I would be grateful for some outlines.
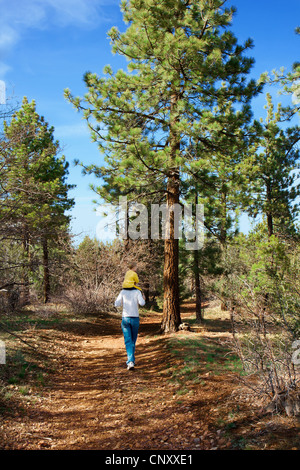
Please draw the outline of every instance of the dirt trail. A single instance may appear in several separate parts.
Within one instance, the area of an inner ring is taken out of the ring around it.
[[[193,450],[250,448],[255,449],[299,449],[299,421],[282,416],[263,415],[259,410],[261,405],[249,400],[249,394],[243,397],[235,374],[226,369],[226,348],[231,340],[230,325],[226,317],[218,318],[219,314],[206,319],[204,328],[197,332],[181,332],[163,336],[158,334],[161,318],[160,314],[150,312],[142,316],[136,351],[137,367],[132,371],[126,370],[126,356],[121,327],[121,317],[116,315],[106,318],[61,320],[39,329],[24,329],[21,336],[48,356],[49,363],[45,365],[45,359],[41,359],[41,371],[50,371],[42,386],[37,386],[36,373],[26,378],[27,390],[20,400],[22,385],[9,385],[6,390],[10,397],[9,405],[0,402],[0,449],[52,450]],[[182,321],[194,314],[195,305],[187,303],[182,306]],[[191,357],[197,364],[197,376],[192,376],[188,370]],[[209,355],[204,356],[205,348],[212,352],[222,351],[214,355],[214,362],[210,362]],[[199,349],[191,349],[188,357],[188,344]]]
[[[125,349],[118,317],[105,322],[100,320],[93,323],[82,323],[61,331],[57,331],[59,357],[57,369],[36,405],[24,416],[12,419],[6,429],[9,448],[22,449],[94,449],[117,450],[163,449],[168,450],[225,448],[229,445],[212,423],[213,409],[224,396],[229,396],[234,386],[229,377],[204,377],[205,384],[194,388],[193,393],[180,396],[176,395],[176,385],[170,381],[166,371],[166,364],[175,359],[170,357],[166,344],[168,336],[157,336],[161,316],[152,312],[150,316],[142,318],[136,350],[137,367],[132,371],[127,371]],[[13,442],[13,428],[17,434]]]

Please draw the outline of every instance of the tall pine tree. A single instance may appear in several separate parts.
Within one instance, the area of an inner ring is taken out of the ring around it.
[[[266,106],[267,114],[265,122],[261,121],[263,129],[261,136],[251,150],[248,162],[248,170],[252,185],[248,211],[251,216],[263,215],[266,217],[269,239],[273,234],[284,233],[290,233],[294,231],[295,220],[299,212],[299,205],[296,201],[300,194],[300,185],[296,183],[299,176],[297,170],[299,166],[299,154],[300,126],[295,126],[282,129],[280,125],[282,117],[286,110],[282,111],[280,103],[275,111],[271,95],[267,93],[266,98],[267,102]]]
[[[37,113],[35,102],[29,103],[25,96],[20,110],[15,113],[10,123],[4,125],[5,147],[5,152],[1,154],[1,161],[6,165],[5,178],[5,203],[2,207],[2,215],[8,228],[8,233],[12,231],[17,239],[21,233],[24,256],[23,281],[23,297],[24,302],[29,302],[29,288],[30,272],[32,265],[32,247],[37,244],[42,247],[44,279],[44,301],[48,302],[50,289],[49,270],[49,241],[57,240],[68,224],[70,218],[64,213],[73,206],[73,200],[68,197],[68,192],[73,186],[67,184],[68,164],[63,156],[59,156],[59,143],[55,141],[53,135],[54,129]]]
[[[229,29],[234,10],[224,7],[224,0],[131,0],[122,2],[122,9],[128,29],[122,34],[114,26],[109,33],[113,52],[128,59],[128,71],[118,70],[115,74],[109,65],[105,69],[103,79],[94,73],[86,73],[84,78],[88,91],[83,99],[74,97],[66,89],[66,96],[86,118],[93,138],[98,142],[100,150],[105,154],[106,165],[101,168],[94,167],[94,171],[106,181],[112,181],[125,191],[135,187],[150,195],[154,191],[164,191],[167,207],[171,208],[180,201],[181,178],[191,167],[190,146],[200,142],[207,153],[235,136],[224,131],[223,108],[228,101],[239,103],[241,113],[246,112],[247,103],[258,90],[254,81],[246,82],[246,77],[254,61],[244,56],[244,52],[253,45],[249,40],[243,45],[238,45],[236,38]],[[174,215],[171,210],[169,236],[165,241],[164,282],[164,300],[162,326],[163,331],[175,331],[180,323],[178,276],[178,241],[175,236]],[[235,129],[236,114],[232,114],[230,118]],[[220,112],[213,108],[217,105]]]

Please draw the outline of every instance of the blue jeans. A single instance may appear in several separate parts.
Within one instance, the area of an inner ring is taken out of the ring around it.
[[[138,334],[139,324],[139,317],[123,317],[121,325],[124,337],[124,340],[128,359],[126,363],[132,362],[135,363],[135,346]]]

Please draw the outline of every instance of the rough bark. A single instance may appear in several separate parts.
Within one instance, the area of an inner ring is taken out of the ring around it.
[[[43,264],[44,276],[43,291],[44,303],[46,303],[49,301],[50,291],[50,287],[49,266],[49,259],[48,246],[47,237],[45,236],[42,241],[43,249]]]
[[[179,257],[179,245],[178,238],[174,236],[176,232],[175,221],[175,215],[173,210],[179,202],[180,173],[179,169],[175,163],[176,156],[180,151],[180,137],[177,133],[176,127],[179,119],[177,109],[177,105],[179,97],[175,89],[174,90],[171,98],[170,121],[170,165],[168,173],[167,186],[167,208],[168,214],[166,226],[166,231],[164,251],[164,290],[163,317],[161,325],[161,329],[164,333],[177,331],[181,321],[180,314],[179,291],[178,265]]]
[[[21,293],[22,303],[25,305],[29,304],[30,300],[29,279],[30,254],[30,248],[29,233],[26,223],[23,228],[23,242],[22,240],[24,258],[22,274],[22,295]]]
[[[178,275],[178,260],[179,252],[178,239],[175,238],[175,221],[174,212],[170,210],[169,213],[169,219],[166,225],[167,232],[169,232],[165,239],[164,262],[164,292],[163,315],[161,329],[164,333],[177,331],[181,321],[180,315]],[[167,208],[174,207],[179,201],[179,173],[177,170],[173,170],[171,175],[169,176],[167,188]]]
[[[199,252],[198,250],[194,250],[194,279],[195,285],[196,307],[196,319],[198,323],[202,323],[203,321],[202,306],[202,297],[201,286],[199,268]]]
[[[200,277],[199,264],[199,250],[195,249],[193,253],[194,267],[194,281],[195,285],[196,307],[196,319],[198,323],[202,323],[203,321],[202,306],[202,297]],[[195,210],[197,210],[198,200],[197,184],[196,183],[195,190]],[[198,229],[196,214],[195,216],[195,226],[196,234]]]

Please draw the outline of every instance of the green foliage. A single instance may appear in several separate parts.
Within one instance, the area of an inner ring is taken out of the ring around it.
[[[264,214],[267,218],[269,236],[282,231],[289,233],[295,231],[294,225],[299,212],[299,205],[296,201],[300,194],[300,185],[296,184],[299,177],[299,152],[300,130],[299,126],[289,127],[283,130],[280,125],[283,114],[281,104],[275,113],[271,94],[267,94],[267,116],[261,134],[250,151],[249,159],[246,163],[250,184],[247,210],[250,215],[254,217],[258,214]]]
[[[245,78],[254,61],[244,57],[244,53],[251,45],[248,40],[243,46],[239,46],[235,37],[229,30],[233,9],[219,9],[223,3],[219,0],[211,2],[201,2],[194,0],[188,3],[175,0],[165,2],[134,0],[122,3],[124,19],[129,25],[125,33],[120,33],[114,26],[109,33],[113,52],[129,59],[128,72],[119,69],[115,74],[109,66],[105,67],[103,79],[90,71],[84,77],[88,92],[83,99],[73,97],[68,89],[65,96],[78,110],[85,109],[84,115],[90,128],[92,137],[105,155],[106,165],[99,168],[94,165],[85,169],[103,177],[104,185],[98,192],[106,199],[110,199],[109,189],[117,186],[122,193],[135,192],[138,187],[140,193],[147,194],[165,191],[164,182],[174,167],[181,168],[181,173],[191,172],[196,157],[190,153],[191,141],[206,157],[213,148],[221,148],[237,141],[238,127],[249,114],[249,107],[242,103],[239,110],[228,109],[227,102],[247,103],[259,89],[253,81],[246,83]]]
[[[35,101],[29,102],[25,96],[21,108],[14,113],[9,123],[4,122],[4,137],[1,142],[0,163],[2,170],[2,190],[0,200],[0,215],[2,222],[0,233],[3,240],[11,240],[6,242],[6,254],[10,243],[22,245],[23,254],[19,258],[19,249],[14,253],[18,256],[11,258],[7,267],[8,271],[0,273],[10,279],[13,274],[13,284],[22,283],[28,297],[29,282],[35,281],[33,273],[37,274],[36,264],[40,263],[39,259],[43,256],[44,272],[44,280],[49,277],[48,257],[51,246],[56,245],[67,238],[67,228],[71,217],[66,215],[66,211],[72,208],[74,201],[68,197],[68,191],[75,186],[67,184],[68,166],[64,156],[59,155],[59,142],[54,140],[54,129],[37,113]],[[21,278],[18,279],[18,269],[22,266]]]
[[[256,382],[250,381],[249,385],[254,393],[272,400],[275,411],[282,410],[290,403],[297,401],[298,385],[298,372],[292,361],[292,342],[299,339],[300,329],[300,268],[299,233],[295,234],[293,238],[282,235],[269,235],[268,226],[266,222],[259,224],[247,235],[240,235],[227,247],[225,260],[226,266],[226,275],[214,284],[217,293],[221,295],[231,313],[236,351],[241,359],[246,374],[256,378]]]
[[[299,60],[292,65],[291,71],[286,72],[285,67],[281,67],[279,71],[273,70],[272,73],[273,79],[268,72],[263,73],[260,78],[260,83],[280,84],[281,87],[279,91],[280,94],[284,94],[291,95],[293,104],[292,106],[287,106],[282,109],[284,113],[286,119],[290,120],[296,113],[300,114],[300,85],[299,81],[300,77],[300,67]],[[296,34],[300,35],[300,26],[295,29]]]
[[[257,313],[261,310],[266,310],[272,319],[286,329],[295,339],[300,332],[299,273],[299,248],[297,239],[293,239],[273,236],[269,237],[266,224],[260,224],[246,236],[241,234],[228,248],[225,262],[228,275],[220,281],[218,288],[228,300],[228,306],[234,305],[248,313]]]
[[[45,231],[54,233],[55,226],[66,224],[70,218],[63,213],[72,207],[73,201],[67,197],[67,191],[73,187],[66,183],[68,165],[64,156],[58,157],[59,143],[53,137],[54,128],[48,126],[43,117],[39,116],[36,110],[35,102],[30,103],[24,97],[21,109],[15,113],[9,125],[4,124],[4,131],[6,145],[5,152],[2,156],[8,163],[4,182],[6,193],[3,218],[9,211],[9,217],[11,221],[26,223],[30,227],[31,235]]]

